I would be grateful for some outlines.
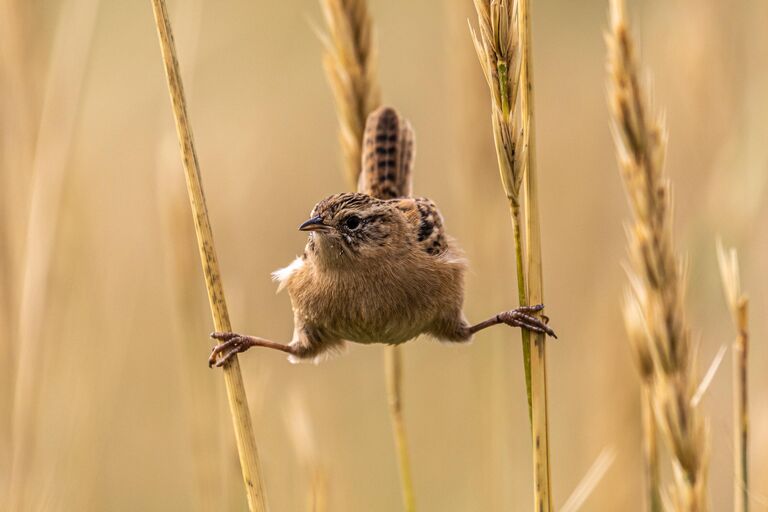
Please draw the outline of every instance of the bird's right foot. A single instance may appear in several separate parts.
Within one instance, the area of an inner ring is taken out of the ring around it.
[[[212,332],[210,337],[222,342],[213,348],[208,360],[209,368],[215,367],[222,367],[228,362],[237,354],[247,350],[256,344],[253,337],[230,332]]]

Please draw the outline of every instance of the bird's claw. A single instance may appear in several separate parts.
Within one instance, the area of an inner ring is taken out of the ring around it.
[[[511,326],[524,328],[532,331],[546,334],[557,339],[555,332],[548,326],[549,318],[543,314],[540,319],[533,315],[544,309],[543,304],[528,306],[522,306],[515,309],[500,314],[499,319],[506,324]]]
[[[208,360],[209,368],[215,367],[222,367],[238,353],[243,352],[252,346],[248,336],[244,336],[233,332],[214,332],[209,336],[221,342],[213,348]],[[221,357],[217,357],[221,354]]]

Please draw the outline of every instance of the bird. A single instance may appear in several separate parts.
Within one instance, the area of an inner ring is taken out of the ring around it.
[[[445,342],[466,342],[483,329],[500,324],[527,329],[557,338],[544,315],[538,316],[544,305],[526,305],[499,313],[477,324],[470,324],[463,313],[464,285],[467,261],[456,241],[446,233],[443,219],[436,204],[428,198],[411,196],[412,170],[414,159],[414,133],[410,123],[393,108],[384,106],[372,112],[367,119],[363,136],[362,166],[357,191],[331,195],[317,203],[299,230],[309,233],[304,252],[287,266],[272,273],[279,290],[287,289],[293,309],[294,329],[292,341],[285,344],[259,337],[229,332],[214,332],[210,336],[219,341],[210,354],[209,366],[224,366],[235,355],[257,346],[287,352],[290,362],[311,361],[318,362],[330,354],[341,351],[346,343],[399,345],[424,334]]]

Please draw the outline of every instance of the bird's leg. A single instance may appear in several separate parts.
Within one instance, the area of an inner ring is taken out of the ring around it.
[[[469,327],[469,333],[472,334],[491,326],[503,323],[513,327],[521,327],[536,332],[544,333],[554,338],[558,338],[555,333],[547,324],[549,319],[545,316],[540,319],[533,315],[542,310],[544,306],[540,304],[532,306],[522,306],[513,310],[502,312],[489,319]]]
[[[256,337],[229,332],[214,332],[209,336],[222,342],[214,347],[208,361],[209,367],[215,366],[220,367],[226,364],[235,354],[243,352],[254,346],[258,346],[275,349],[296,356],[301,357],[302,347],[292,344],[287,345]]]

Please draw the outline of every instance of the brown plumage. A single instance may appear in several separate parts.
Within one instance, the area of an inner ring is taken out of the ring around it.
[[[430,199],[403,197],[410,194],[414,139],[410,124],[391,108],[383,107],[371,114],[367,123],[359,188],[368,192],[336,194],[320,201],[300,229],[310,233],[303,255],[272,275],[290,295],[294,313],[294,335],[290,344],[284,345],[260,338],[229,333],[213,333],[213,337],[222,341],[211,354],[210,364],[223,365],[230,356],[254,346],[265,346],[289,353],[291,360],[314,359],[343,346],[344,342],[399,344],[425,333],[444,341],[467,341],[476,331],[501,323],[528,328],[555,336],[554,332],[532,314],[544,308],[540,305],[503,312],[473,327],[466,321],[462,312],[466,263],[461,251],[453,240],[445,234],[442,218],[435,204]]]

